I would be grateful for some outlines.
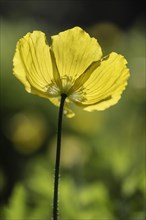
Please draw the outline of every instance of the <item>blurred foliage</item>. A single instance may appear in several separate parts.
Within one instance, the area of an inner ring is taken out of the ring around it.
[[[115,106],[103,112],[95,112],[91,113],[85,112],[74,106],[77,115],[72,119],[64,118],[62,145],[61,168],[60,189],[59,193],[60,215],[60,219],[80,219],[145,220],[144,204],[145,184],[145,30],[143,20],[138,20],[130,29],[124,31],[110,22],[99,23],[85,29],[93,36],[97,38],[103,49],[105,55],[112,51],[115,51],[122,54],[127,58],[129,67],[131,71],[131,75],[128,86],[119,103]],[[0,90],[1,98],[1,136],[0,159],[0,193],[1,197],[0,216],[2,220],[17,219],[21,220],[26,219],[30,220],[35,219],[51,219],[53,187],[54,167],[54,162],[56,143],[56,135],[57,117],[58,109],[46,100],[26,93],[22,85],[16,80],[12,74],[12,61],[17,40],[28,32],[37,29],[41,30],[46,32],[48,36],[58,33],[59,29],[50,24],[41,24],[41,22],[36,24],[34,20],[30,20],[11,22],[3,19],[1,23],[1,81]]]

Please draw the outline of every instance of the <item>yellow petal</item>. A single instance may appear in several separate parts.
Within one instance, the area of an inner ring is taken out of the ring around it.
[[[60,33],[59,34],[52,37],[52,44],[51,48],[54,54],[58,70],[60,77],[62,80],[63,87],[68,87],[68,89],[72,86],[75,81],[93,62],[97,61],[101,58],[102,54],[102,52],[100,46],[95,38],[91,38],[87,33],[80,28],[79,27],[75,27],[73,28],[68,30]]]
[[[69,118],[71,118],[75,116],[75,114],[71,109],[68,103],[66,102],[65,101],[64,110],[64,115],[65,115]]]
[[[105,57],[101,62],[101,63],[93,72],[90,76],[90,78],[84,83],[83,87],[83,91],[85,99],[84,100],[81,104],[82,105],[83,105],[84,110],[90,111],[97,110],[103,110],[117,103],[121,96],[121,95],[127,84],[127,81],[129,77],[129,70],[126,66],[127,62],[124,57],[114,52],[112,52],[109,56]]]
[[[33,87],[42,92],[46,92],[48,84],[50,84],[53,78],[52,59],[51,61],[50,49],[46,41],[46,38],[44,33],[40,31],[35,31],[32,33],[28,33],[22,38],[18,41],[16,49],[16,52],[14,56],[13,63],[14,69],[13,67],[14,74],[24,85],[26,90],[31,93],[31,87]]]

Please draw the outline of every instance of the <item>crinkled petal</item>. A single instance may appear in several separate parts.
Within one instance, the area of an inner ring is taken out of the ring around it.
[[[13,67],[14,74],[24,85],[26,90],[31,93],[31,87],[33,87],[42,92],[46,92],[48,86],[53,78],[53,70],[51,57],[50,53],[50,49],[46,41],[46,38],[44,33],[40,31],[35,31],[32,33],[28,33],[22,38],[18,41],[16,49],[16,52],[14,56],[13,63],[14,69]]]
[[[90,76],[88,80],[84,83],[83,88],[83,93],[85,98],[82,103],[80,103],[84,109],[85,110],[89,111],[98,110],[103,110],[117,103],[121,96],[121,95],[127,84],[127,81],[129,77],[129,70],[126,66],[127,62],[124,57],[114,52],[112,52],[109,56],[105,57],[101,62],[101,63],[93,72]]]
[[[54,54],[58,70],[61,79],[64,87],[70,85],[72,86],[76,79],[94,62],[100,60],[100,59],[102,55],[101,47],[100,46],[95,38],[91,38],[87,33],[80,28],[79,27],[75,27],[73,28],[68,30],[60,33],[59,34],[52,37],[52,44],[51,48]]]

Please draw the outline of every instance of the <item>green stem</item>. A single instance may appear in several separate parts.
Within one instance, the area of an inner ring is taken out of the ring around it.
[[[65,100],[67,96],[65,95],[67,94],[62,94],[61,97],[60,107],[59,110],[58,123],[57,140],[56,158],[55,169],[54,186],[54,190],[53,207],[53,220],[58,220],[58,193],[59,177],[60,161],[61,145],[61,137],[62,125],[63,109]]]

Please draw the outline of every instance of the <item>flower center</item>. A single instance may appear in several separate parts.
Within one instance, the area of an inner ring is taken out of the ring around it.
[[[61,89],[55,82],[51,81],[53,82],[47,86],[47,92],[50,97],[58,97],[62,94],[66,94],[68,98],[67,100],[69,101],[78,102],[78,103],[83,102],[86,100],[85,95],[86,95],[84,91],[84,87],[82,86],[77,90],[72,90],[71,88],[73,85],[73,80],[71,76],[68,76],[66,75],[61,78]]]

